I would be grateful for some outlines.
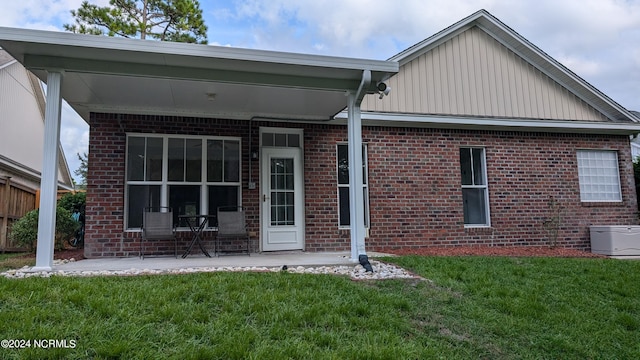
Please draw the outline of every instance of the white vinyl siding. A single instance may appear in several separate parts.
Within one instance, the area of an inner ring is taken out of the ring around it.
[[[578,150],[577,154],[578,170],[581,202],[618,202],[622,201],[617,153],[616,151],[598,150]]]
[[[17,62],[0,69],[0,107],[2,111],[0,123],[0,154],[7,159],[11,159],[21,168],[31,172],[38,173],[42,172],[43,141],[44,135],[44,116],[39,107],[38,98],[43,96],[41,88],[34,89],[27,70]],[[61,180],[62,169],[60,168],[58,180]]]
[[[377,94],[366,95],[361,106],[363,111],[466,116],[562,120],[595,121],[609,121],[606,116],[535,67],[526,60],[479,28],[473,27],[400,66],[399,73],[393,76],[386,82],[393,90],[389,95],[379,99]]]

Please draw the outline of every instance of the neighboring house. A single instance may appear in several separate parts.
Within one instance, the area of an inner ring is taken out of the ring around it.
[[[36,207],[36,193],[40,186],[42,166],[44,129],[44,115],[45,101],[43,88],[39,79],[28,71],[5,51],[0,48],[0,231],[0,250],[13,248],[7,238],[7,232],[12,222]],[[60,146],[59,149],[60,155],[58,165],[58,188],[68,190],[74,189],[68,167]]]
[[[639,145],[636,137],[633,141],[632,139],[631,145],[632,159],[635,161],[640,155],[640,143]]]
[[[635,161],[640,155],[640,140],[637,136],[637,134],[633,136],[632,137],[631,143],[631,147],[632,159]],[[632,111],[630,112],[638,118],[640,118],[640,112],[636,111]]]
[[[640,132],[639,119],[485,11],[480,11],[386,61],[380,61],[88,36],[17,29],[0,29],[0,44],[43,79],[47,79],[91,126],[90,138],[85,257],[133,256],[138,254],[142,208],[146,206],[171,206],[177,214],[196,212],[213,215],[219,205],[243,205],[253,233],[253,251],[301,250],[314,251],[351,250],[352,259],[371,250],[433,246],[484,245],[509,246],[546,245],[556,229],[558,246],[589,249],[589,225],[629,225],[638,223],[629,136]],[[170,253],[170,244],[160,244],[156,251]],[[181,231],[182,246],[189,240],[187,231]],[[393,89],[385,97],[385,84]]]

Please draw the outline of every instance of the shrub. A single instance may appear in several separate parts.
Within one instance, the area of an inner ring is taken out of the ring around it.
[[[57,203],[58,207],[61,207],[67,210],[71,213],[78,211],[79,212],[84,212],[86,201],[86,192],[77,192],[75,193],[68,193],[63,196]]]
[[[11,238],[18,247],[27,247],[32,253],[35,249],[35,245],[37,237],[38,215],[38,210],[34,210],[29,212],[12,224],[10,235]]]
[[[64,243],[73,237],[76,230],[80,227],[80,223],[72,218],[72,213],[68,210],[59,206],[58,205],[56,212],[55,240],[55,245],[56,249],[60,250],[64,249]]]
[[[11,232],[11,237],[17,246],[29,248],[32,252],[35,250],[38,230],[38,221],[39,211],[36,209],[26,214],[12,225]],[[74,233],[80,225],[79,222],[73,219],[70,211],[58,205],[56,212],[55,246],[57,250],[64,249],[64,242],[73,237]]]

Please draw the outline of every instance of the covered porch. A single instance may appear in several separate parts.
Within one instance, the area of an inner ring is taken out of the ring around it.
[[[171,202],[170,188],[180,185],[169,178],[169,143],[179,134],[186,145],[192,132],[174,129],[160,135],[156,128],[140,134],[127,130],[129,116],[151,119],[170,128],[174,119],[216,119],[245,125],[246,133],[238,137],[238,178],[224,179],[214,185],[238,185],[238,203],[243,206],[248,197],[256,200],[260,225],[255,235],[260,239],[259,251],[288,250],[277,246],[270,247],[269,236],[280,238],[295,236],[305,250],[305,199],[304,172],[298,172],[292,203],[284,204],[291,208],[293,216],[282,219],[272,213],[279,206],[270,206],[270,186],[266,185],[273,164],[286,162],[301,170],[305,136],[298,126],[278,126],[276,132],[268,126],[254,128],[251,123],[262,122],[293,124],[323,124],[347,107],[348,155],[350,168],[362,168],[360,103],[365,95],[378,92],[380,84],[398,71],[398,62],[345,58],[176,43],[167,43],[9,28],[0,28],[0,46],[47,84],[47,103],[45,115],[44,161],[37,253],[36,270],[50,270],[53,265],[53,237],[55,225],[56,156],[60,130],[61,99],[65,99],[92,127],[92,140],[107,142],[112,133],[124,134],[126,141],[153,138],[164,144],[159,165],[164,178],[158,181],[143,177],[138,184],[130,178],[131,170],[121,157],[123,148],[113,149],[113,156],[95,157],[90,143],[87,216],[87,236],[91,240],[91,232],[103,232],[94,239],[112,236],[115,244],[126,242],[135,231],[130,213],[132,186],[156,186],[159,204],[165,206]],[[362,183],[362,171],[349,171],[350,260],[366,253]],[[199,199],[196,211],[205,214],[211,211],[211,183],[203,180],[198,183],[202,190],[193,196]],[[231,137],[217,138],[218,134],[199,130],[198,139],[202,148],[220,141],[236,141]],[[103,118],[112,118],[117,127],[93,133]],[[279,141],[297,134],[300,141],[297,147]],[[114,207],[97,203],[109,193]],[[110,159],[118,158],[119,164],[104,164]],[[201,160],[201,168],[207,174],[206,161]],[[248,163],[248,172],[243,166]]]
[[[231,269],[272,268],[276,267],[280,269],[284,266],[292,269],[299,266],[308,267],[331,266],[352,265],[349,252],[327,252],[315,253],[296,251],[291,252],[269,252],[254,254],[250,256],[217,256],[209,258],[201,254],[196,254],[187,258],[159,257],[140,259],[136,257],[87,259],[65,263],[55,264],[52,270],[70,272],[95,271],[120,271],[141,272],[145,270],[171,271],[181,269],[201,269],[206,268]]]

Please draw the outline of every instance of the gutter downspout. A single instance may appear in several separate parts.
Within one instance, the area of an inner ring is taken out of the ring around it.
[[[351,261],[355,262],[358,261],[369,271],[366,255],[365,244],[364,207],[363,182],[363,177],[362,166],[363,162],[362,155],[362,137],[361,104],[364,97],[371,83],[371,70],[363,70],[362,79],[358,88],[355,92],[348,92],[348,148],[349,170],[349,190],[350,222],[351,252]]]

